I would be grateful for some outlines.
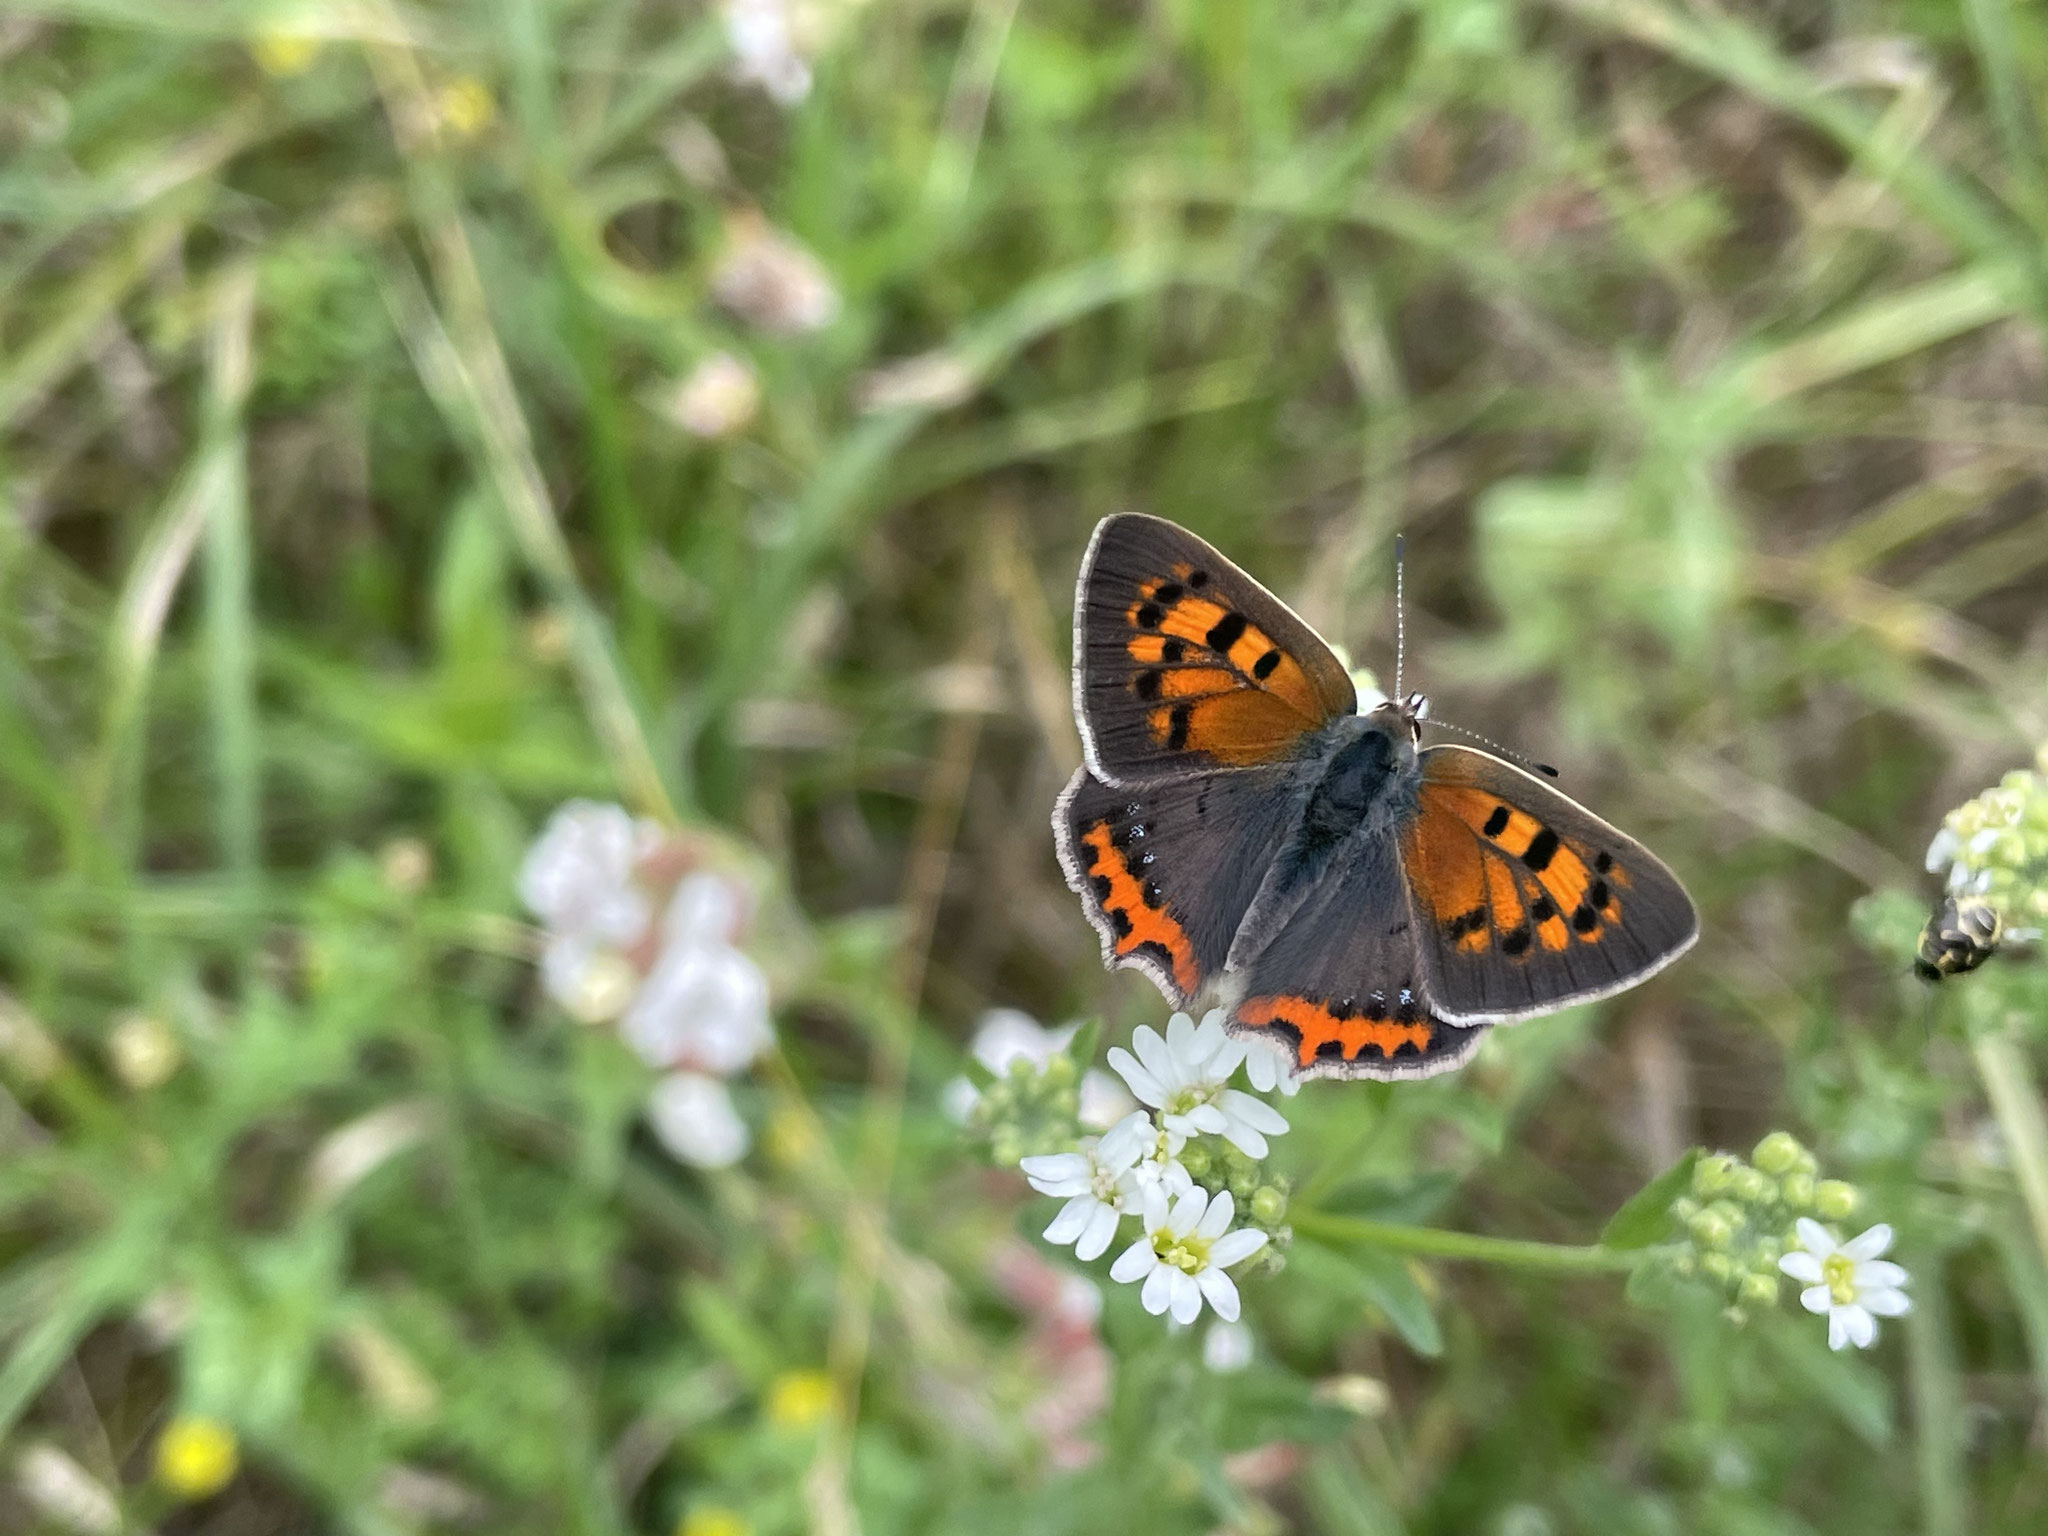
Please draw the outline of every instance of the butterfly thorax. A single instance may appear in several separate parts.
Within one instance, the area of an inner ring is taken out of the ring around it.
[[[1364,715],[1341,716],[1322,727],[1303,743],[1299,809],[1280,852],[1260,886],[1232,944],[1227,969],[1238,969],[1258,954],[1302,904],[1356,836],[1385,836],[1413,814],[1420,780],[1414,719],[1391,703]]]

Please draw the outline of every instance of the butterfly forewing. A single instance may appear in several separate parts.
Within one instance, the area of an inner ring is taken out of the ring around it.
[[[1412,935],[1410,910],[1390,839],[1360,839],[1347,867],[1324,878],[1284,927],[1245,968],[1230,1024],[1234,1032],[1264,1037],[1287,1053],[1298,1075],[1396,1079],[1428,1076],[1460,1066],[1476,1048],[1484,1027],[1464,1027],[1435,1016],[1427,1001],[1424,972]]]
[[[1077,585],[1075,629],[1075,705],[1090,768],[1107,784],[1144,781],[1218,768],[1238,768],[1282,761],[1316,727],[1355,708],[1355,692],[1343,666],[1308,626],[1267,590],[1199,538],[1163,519],[1123,513],[1099,524]]]
[[[1143,969],[1177,1006],[1184,1006],[1223,966],[1235,933],[1285,833],[1292,799],[1290,768],[1278,766],[1117,787],[1102,784],[1084,767],[1077,771],[1055,808],[1054,827],[1062,869],[1102,939],[1105,964]]]
[[[1423,752],[1416,810],[1399,837],[1403,871],[1410,889],[1428,992],[1438,1014],[1463,1024],[1509,1021],[1609,995],[1645,979],[1689,948],[1698,933],[1697,913],[1679,881],[1649,851],[1547,784],[1488,754],[1457,746],[1437,746]]]

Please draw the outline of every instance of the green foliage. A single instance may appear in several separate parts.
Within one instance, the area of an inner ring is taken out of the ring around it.
[[[2036,1429],[2048,1389],[2048,967],[2024,937],[1932,988],[1908,971],[1936,890],[1922,850],[2048,736],[2040,671],[2047,20],[2011,1],[1694,6],[1667,0],[1186,0],[799,7],[815,88],[787,110],[732,75],[722,10],[620,0],[467,0],[407,7],[17,0],[0,20],[0,1470],[52,1529],[51,1452],[140,1529],[661,1532],[969,1532],[2034,1533],[2048,1490]],[[1280,1258],[1244,1280],[1252,1363],[1227,1376],[1112,1286],[1097,1330],[1033,1310],[1044,1205],[973,1157],[938,1105],[984,1007],[1091,1021],[1032,1108],[1048,1145],[1072,1134],[1072,1078],[1164,1008],[1142,979],[1107,976],[1051,856],[1044,817],[1078,756],[1066,715],[1066,603],[1094,519],[1136,505],[1214,538],[1362,662],[1390,675],[1390,537],[1408,532],[1408,672],[1444,715],[1528,752],[1683,874],[1706,914],[1699,950],[1638,992],[1492,1035],[1466,1071],[1420,1085],[1311,1085],[1260,1175]],[[534,829],[575,795],[614,799],[724,844],[766,890],[750,944],[775,985],[781,1052],[734,1091],[758,1150],[734,1170],[680,1168],[640,1123],[652,1075],[609,1031],[575,1026],[541,996],[512,883]],[[1898,1230],[1917,1305],[1868,1355],[1831,1355],[1812,1317],[1668,1289],[1644,1310],[1671,1210],[1708,1161],[1784,1125]],[[733,254],[767,237],[810,251],[836,299],[799,324],[732,295]],[[168,1425],[233,1431],[224,1491],[154,1471]],[[719,353],[759,390],[711,431],[681,403]],[[2025,906],[2040,871],[2026,828],[1990,860]]]

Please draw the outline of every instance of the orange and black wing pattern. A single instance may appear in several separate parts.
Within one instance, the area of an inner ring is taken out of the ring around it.
[[[1145,971],[1176,1006],[1184,1006],[1224,968],[1233,938],[1288,830],[1293,799],[1290,768],[1285,765],[1118,787],[1102,784],[1085,767],[1078,769],[1055,807],[1053,823],[1061,867],[1101,939],[1105,964]]]
[[[1289,1054],[1297,1075],[1398,1080],[1432,1076],[1461,1066],[1476,1049],[1486,1027],[1445,1020],[1432,1008],[1412,931],[1410,910],[1390,838],[1361,839],[1342,872],[1322,881],[1270,943],[1243,970],[1242,989],[1230,1013],[1233,1033],[1264,1037]]]
[[[1398,840],[1430,997],[1439,1015],[1462,1024],[1504,1023],[1607,996],[1646,979],[1688,949],[1699,934],[1696,909],[1678,879],[1650,852],[1549,785],[1492,755],[1457,746],[1436,746],[1422,753],[1416,809]]]
[[[1271,593],[1200,539],[1171,522],[1137,514],[1119,514],[1099,524],[1076,586],[1074,703],[1090,770],[1105,783],[1120,784],[1279,762],[1307,735],[1334,717],[1355,711],[1356,695],[1345,669],[1309,627]]]

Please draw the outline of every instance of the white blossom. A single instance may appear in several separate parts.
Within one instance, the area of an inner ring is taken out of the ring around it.
[[[1241,1322],[1220,1320],[1210,1325],[1204,1336],[1202,1350],[1204,1366],[1213,1373],[1228,1374],[1244,1370],[1250,1365],[1254,1352],[1254,1338],[1250,1329]]]
[[[1183,1193],[1169,1204],[1165,1189],[1155,1186],[1144,1191],[1142,1211],[1146,1231],[1116,1260],[1110,1278],[1121,1283],[1141,1283],[1141,1305],[1154,1316],[1169,1312],[1183,1326],[1197,1320],[1205,1300],[1224,1321],[1236,1321],[1240,1307],[1237,1289],[1225,1270],[1257,1253],[1268,1241],[1267,1233],[1252,1228],[1229,1229],[1235,1205],[1228,1189],[1211,1196],[1198,1186]]]
[[[748,363],[731,353],[720,351],[701,360],[664,401],[664,414],[685,431],[700,438],[719,439],[739,433],[752,423],[758,411],[762,392],[758,377]]]
[[[604,948],[584,936],[572,934],[552,937],[543,951],[540,970],[543,990],[580,1023],[595,1024],[616,1019],[632,1000],[639,977],[630,963],[613,949]]]
[[[1243,1041],[1245,1048],[1244,1070],[1248,1081],[1259,1092],[1270,1092],[1277,1088],[1285,1097],[1299,1094],[1301,1082],[1295,1071],[1295,1059],[1283,1046],[1263,1037],[1246,1037]]]
[[[712,1168],[729,1166],[743,1157],[750,1143],[749,1133],[722,1081],[698,1073],[678,1071],[663,1077],[653,1086],[648,1103],[648,1120],[655,1134],[669,1152],[679,1160],[697,1167]]]
[[[735,57],[731,73],[736,80],[758,84],[779,105],[790,106],[803,101],[811,89],[812,75],[809,65],[797,51],[791,9],[786,0],[728,0],[724,13],[728,42]]]
[[[560,807],[526,855],[518,879],[518,893],[525,906],[552,932],[619,946],[630,946],[644,934],[652,915],[648,896],[634,881],[636,862],[660,840],[660,829],[653,822],[635,819],[621,806],[574,800]]]
[[[1266,1136],[1284,1133],[1289,1125],[1272,1107],[1250,1095],[1227,1087],[1230,1077],[1245,1059],[1246,1045],[1225,1033],[1222,1010],[1212,1010],[1197,1028],[1185,1012],[1172,1015],[1164,1039],[1147,1025],[1135,1030],[1132,1043],[1137,1057],[1119,1047],[1108,1052],[1108,1063],[1123,1077],[1140,1102],[1160,1112],[1161,1126],[1184,1137],[1202,1134],[1221,1135],[1251,1158],[1262,1158],[1269,1152]]]
[[[1837,1243],[1824,1227],[1810,1218],[1801,1218],[1796,1225],[1800,1246],[1779,1259],[1780,1270],[1802,1284],[1801,1303],[1809,1312],[1828,1315],[1830,1349],[1868,1348],[1879,1334],[1876,1318],[1903,1315],[1911,1310],[1911,1301],[1902,1288],[1910,1279],[1905,1268],[1880,1258],[1892,1244],[1893,1229],[1881,1223],[1845,1243]]]
[[[659,1068],[681,1066],[726,1077],[744,1069],[774,1042],[769,1020],[769,988],[765,977],[753,959],[728,945],[691,944],[667,947],[638,991],[620,1024],[622,1038],[648,1065]]]
[[[1121,1214],[1139,1208],[1145,1191],[1155,1185],[1172,1194],[1186,1193],[1193,1181],[1170,1155],[1161,1161],[1162,1142],[1149,1116],[1135,1111],[1097,1140],[1085,1142],[1078,1152],[1025,1157],[1020,1165],[1032,1187],[1040,1193],[1065,1199],[1066,1203],[1042,1235],[1056,1246],[1074,1245],[1076,1257],[1085,1261],[1098,1257],[1110,1246]]]

